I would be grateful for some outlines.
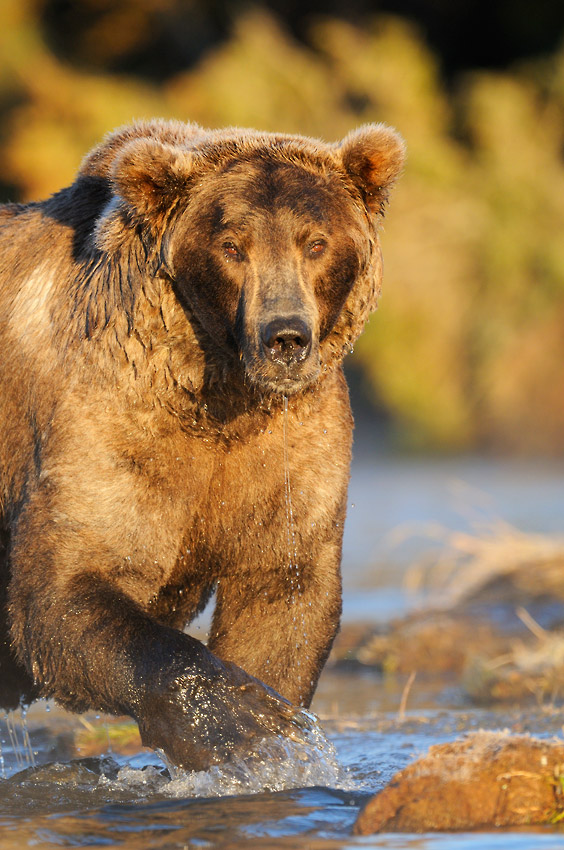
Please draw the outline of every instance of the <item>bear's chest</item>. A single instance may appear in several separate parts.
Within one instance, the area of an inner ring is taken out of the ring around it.
[[[202,442],[194,452],[194,487],[187,500],[185,549],[189,549],[192,562],[206,562],[218,573],[240,569],[252,563],[275,564],[288,555],[288,547],[308,548],[311,540],[329,523],[333,523],[345,497],[350,456],[350,437],[328,422],[279,416],[242,441],[234,441],[219,451]]]

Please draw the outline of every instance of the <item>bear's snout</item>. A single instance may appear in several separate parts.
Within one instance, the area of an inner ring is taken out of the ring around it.
[[[306,359],[311,350],[312,332],[304,320],[296,316],[289,317],[278,317],[264,325],[261,329],[261,340],[267,357],[272,361],[289,365]]]

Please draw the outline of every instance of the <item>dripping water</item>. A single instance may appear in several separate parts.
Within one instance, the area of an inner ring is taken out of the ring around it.
[[[305,589],[299,563],[291,484],[288,445],[288,397],[283,395],[283,456],[288,562],[290,584],[291,606],[295,609],[292,617],[296,643],[296,677],[299,685],[304,684],[303,679],[309,667],[308,660],[308,641],[303,594]],[[302,734],[294,745],[295,751],[288,751],[282,761],[286,761],[292,772],[299,763],[306,764],[314,771],[323,770],[335,771],[334,777],[342,787],[354,787],[353,783],[339,763],[334,747],[326,738],[318,724],[317,717],[302,709]],[[269,780],[263,770],[260,778],[267,788]],[[304,782],[315,781],[313,774],[301,777]],[[303,666],[300,659],[306,660]],[[305,692],[310,690],[306,684]]]
[[[26,759],[29,766],[34,767],[36,766],[34,754],[32,747],[28,729],[27,716],[27,710],[22,707],[21,710],[21,726],[24,751],[26,755]]]
[[[27,724],[27,714],[25,709],[21,708],[19,714],[19,723],[17,712],[15,711],[6,712],[4,716],[8,738],[9,749],[11,749],[16,764],[18,769],[36,766],[35,757],[32,747]],[[1,774],[5,779],[5,768],[4,757],[0,747],[0,768]]]
[[[297,551],[296,536],[292,498],[288,449],[288,397],[283,395],[283,460],[286,514],[288,562],[291,594],[291,604],[295,609],[293,617],[294,630],[296,634],[296,645],[298,646],[302,643],[307,646],[307,639],[305,619],[303,608],[300,604],[300,597],[302,590],[300,569]],[[300,685],[302,681],[302,672],[300,668],[300,658],[303,654],[299,651],[296,657],[297,677]],[[299,617],[295,614],[298,609],[300,613]],[[301,626],[301,633],[297,632]]]

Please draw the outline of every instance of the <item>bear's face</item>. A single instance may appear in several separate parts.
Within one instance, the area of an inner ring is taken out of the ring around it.
[[[314,381],[320,370],[320,344],[334,324],[362,266],[368,262],[369,242],[366,214],[333,174],[317,175],[297,165],[256,157],[244,163],[236,161],[209,175],[193,191],[170,244],[170,265],[181,297],[209,333],[242,356],[248,380],[267,391],[291,393]]]
[[[324,342],[334,328],[358,280],[369,272],[376,243],[376,226],[388,188],[402,166],[403,148],[400,139],[385,127],[357,132],[337,148],[288,137],[248,137],[224,140],[187,151],[145,139],[129,144],[115,166],[115,182],[121,197],[149,230],[159,247],[164,266],[173,280],[178,297],[200,328],[237,361],[242,360],[248,382],[267,392],[291,394],[311,384],[319,376]]]

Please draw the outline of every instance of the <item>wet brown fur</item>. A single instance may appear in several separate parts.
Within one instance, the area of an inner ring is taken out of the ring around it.
[[[135,716],[147,743],[164,748],[180,765],[203,766],[233,751],[253,723],[275,729],[284,704],[246,674],[263,681],[294,703],[308,705],[337,628],[340,611],[340,558],[351,441],[351,418],[341,362],[375,305],[382,272],[377,232],[388,190],[401,168],[404,148],[396,134],[381,126],[362,128],[334,147],[308,139],[235,130],[207,132],[194,125],[154,121],[118,130],[86,158],[73,185],[40,204],[9,205],[0,210],[0,379],[2,390],[0,447],[0,698],[5,707],[44,694],[77,711],[92,708]],[[287,367],[266,355],[261,335],[267,318],[297,311],[312,332],[311,351]],[[215,588],[218,595],[208,649],[180,631],[203,607]],[[284,427],[287,439],[293,522],[290,538],[284,478]],[[197,702],[208,705],[209,720],[194,719]],[[325,246],[319,259],[310,248],[320,237]],[[285,425],[283,395],[289,398]]]

